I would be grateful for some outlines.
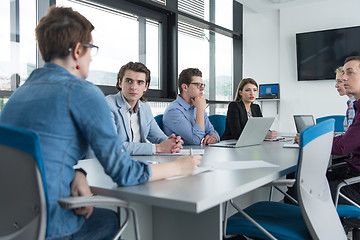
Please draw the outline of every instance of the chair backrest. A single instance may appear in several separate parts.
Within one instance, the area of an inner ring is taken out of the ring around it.
[[[46,206],[46,185],[44,175],[39,136],[34,132],[18,128],[0,124],[0,190],[1,194],[0,215],[0,239],[44,239],[46,234],[47,221]]]
[[[334,119],[335,121],[335,127],[334,131],[337,132],[345,132],[344,127],[344,122],[345,116],[343,115],[331,115],[329,116],[321,117],[316,119],[316,122],[317,124],[326,120],[330,119]]]
[[[163,114],[160,114],[154,117],[154,118],[161,130],[163,130],[163,123],[162,118],[163,120]]]
[[[301,132],[299,150],[299,159],[297,173],[297,191],[300,208],[306,224],[313,239],[347,239],[343,228],[332,200],[329,187],[326,176],[326,172],[331,152],[335,120],[331,119],[310,127]]]
[[[225,115],[213,114],[215,115],[210,115],[208,116],[209,120],[213,126],[214,128],[218,133],[220,137],[222,136],[225,130],[226,124],[226,117]]]

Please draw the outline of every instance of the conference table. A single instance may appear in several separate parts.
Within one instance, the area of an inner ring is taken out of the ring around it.
[[[118,186],[106,175],[97,159],[89,159],[79,162],[78,166],[84,168],[88,173],[87,177],[92,190],[96,194],[116,197],[131,202],[144,205],[151,209],[150,213],[145,224],[152,229],[149,234],[142,234],[141,239],[159,240],[196,239],[217,240],[222,239],[223,203],[261,187],[285,175],[295,171],[298,155],[298,148],[283,148],[284,144],[289,142],[279,142],[264,142],[260,145],[238,148],[223,148],[206,146],[202,160],[202,164],[235,161],[250,161],[261,160],[276,165],[275,167],[268,167],[234,170],[212,170],[195,175],[178,178],[166,179],[135,186]],[[180,156],[164,156],[155,155],[151,156],[131,156],[135,160],[155,161],[161,163],[173,160]],[[195,148],[200,146],[189,146]]]

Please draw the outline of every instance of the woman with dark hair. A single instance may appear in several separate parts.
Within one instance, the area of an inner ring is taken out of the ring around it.
[[[250,78],[244,78],[239,84],[237,90],[234,101],[229,104],[227,113],[226,122],[226,128],[222,136],[221,140],[235,139],[239,138],[246,124],[249,117],[263,117],[260,109],[259,105],[253,103],[256,98],[258,89],[258,85],[254,79]],[[265,138],[272,139],[277,137],[276,131],[269,131]]]
[[[93,45],[91,32],[95,28],[85,17],[70,8],[51,7],[46,16],[41,19],[36,29],[36,36],[41,54],[45,62],[44,66],[33,71],[25,83],[14,92],[2,110],[0,117],[1,123],[33,130],[39,134],[44,163],[48,197],[48,212],[47,239],[102,239],[115,234],[119,226],[116,214],[110,210],[88,207],[74,211],[61,209],[57,203],[57,199],[71,196],[86,196],[91,194],[83,171],[74,171],[74,165],[85,156],[89,144],[106,172],[118,185],[134,185],[178,175],[188,175],[193,173],[200,162],[200,156],[183,156],[174,161],[161,164],[151,165],[143,161],[133,161],[124,147],[121,138],[115,131],[111,117],[110,110],[103,94],[97,86],[85,80],[88,75],[90,62],[92,61],[92,53],[96,54],[97,46]]]

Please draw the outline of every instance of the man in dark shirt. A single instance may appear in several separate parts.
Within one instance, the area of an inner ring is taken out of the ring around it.
[[[345,160],[347,164],[343,168],[334,170],[334,171],[327,174],[332,194],[334,197],[337,185],[344,179],[357,176],[360,176],[360,101],[358,101],[360,97],[360,56],[353,56],[347,58],[344,63],[343,69],[344,71],[342,78],[346,92],[346,94],[351,94],[355,97],[356,101],[354,102],[355,116],[352,124],[344,134],[334,137],[333,141],[332,154],[339,155],[345,155],[350,154],[349,158]],[[355,184],[341,188],[341,192],[360,204],[360,184]],[[345,204],[349,204],[345,199],[340,198],[338,203]]]
[[[343,70],[342,80],[345,88],[346,94],[350,94],[354,96],[356,100],[354,102],[355,115],[352,123],[344,134],[335,136],[333,140],[332,154],[342,156],[347,155],[351,157],[345,159],[346,164],[339,168],[335,168],[327,173],[327,178],[329,182],[331,193],[334,200],[336,195],[338,183],[342,183],[344,179],[360,176],[360,101],[358,101],[360,97],[360,56],[352,56],[345,59]],[[360,204],[360,184],[354,184],[342,188],[341,192],[354,201]],[[339,198],[339,204],[349,204],[349,202],[342,198]],[[294,188],[289,188],[287,193],[294,197]],[[297,134],[294,142],[299,143],[300,134]]]

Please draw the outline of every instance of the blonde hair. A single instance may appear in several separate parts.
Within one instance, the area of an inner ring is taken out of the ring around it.
[[[338,67],[335,71],[336,74],[343,75],[343,71],[344,72],[342,65],[341,67]]]
[[[245,85],[250,83],[251,84],[255,85],[258,89],[258,85],[257,83],[254,79],[250,78],[245,78],[241,80],[238,86],[237,91],[235,96],[234,101],[239,101],[241,100],[241,96],[239,92],[240,90],[242,91]]]

